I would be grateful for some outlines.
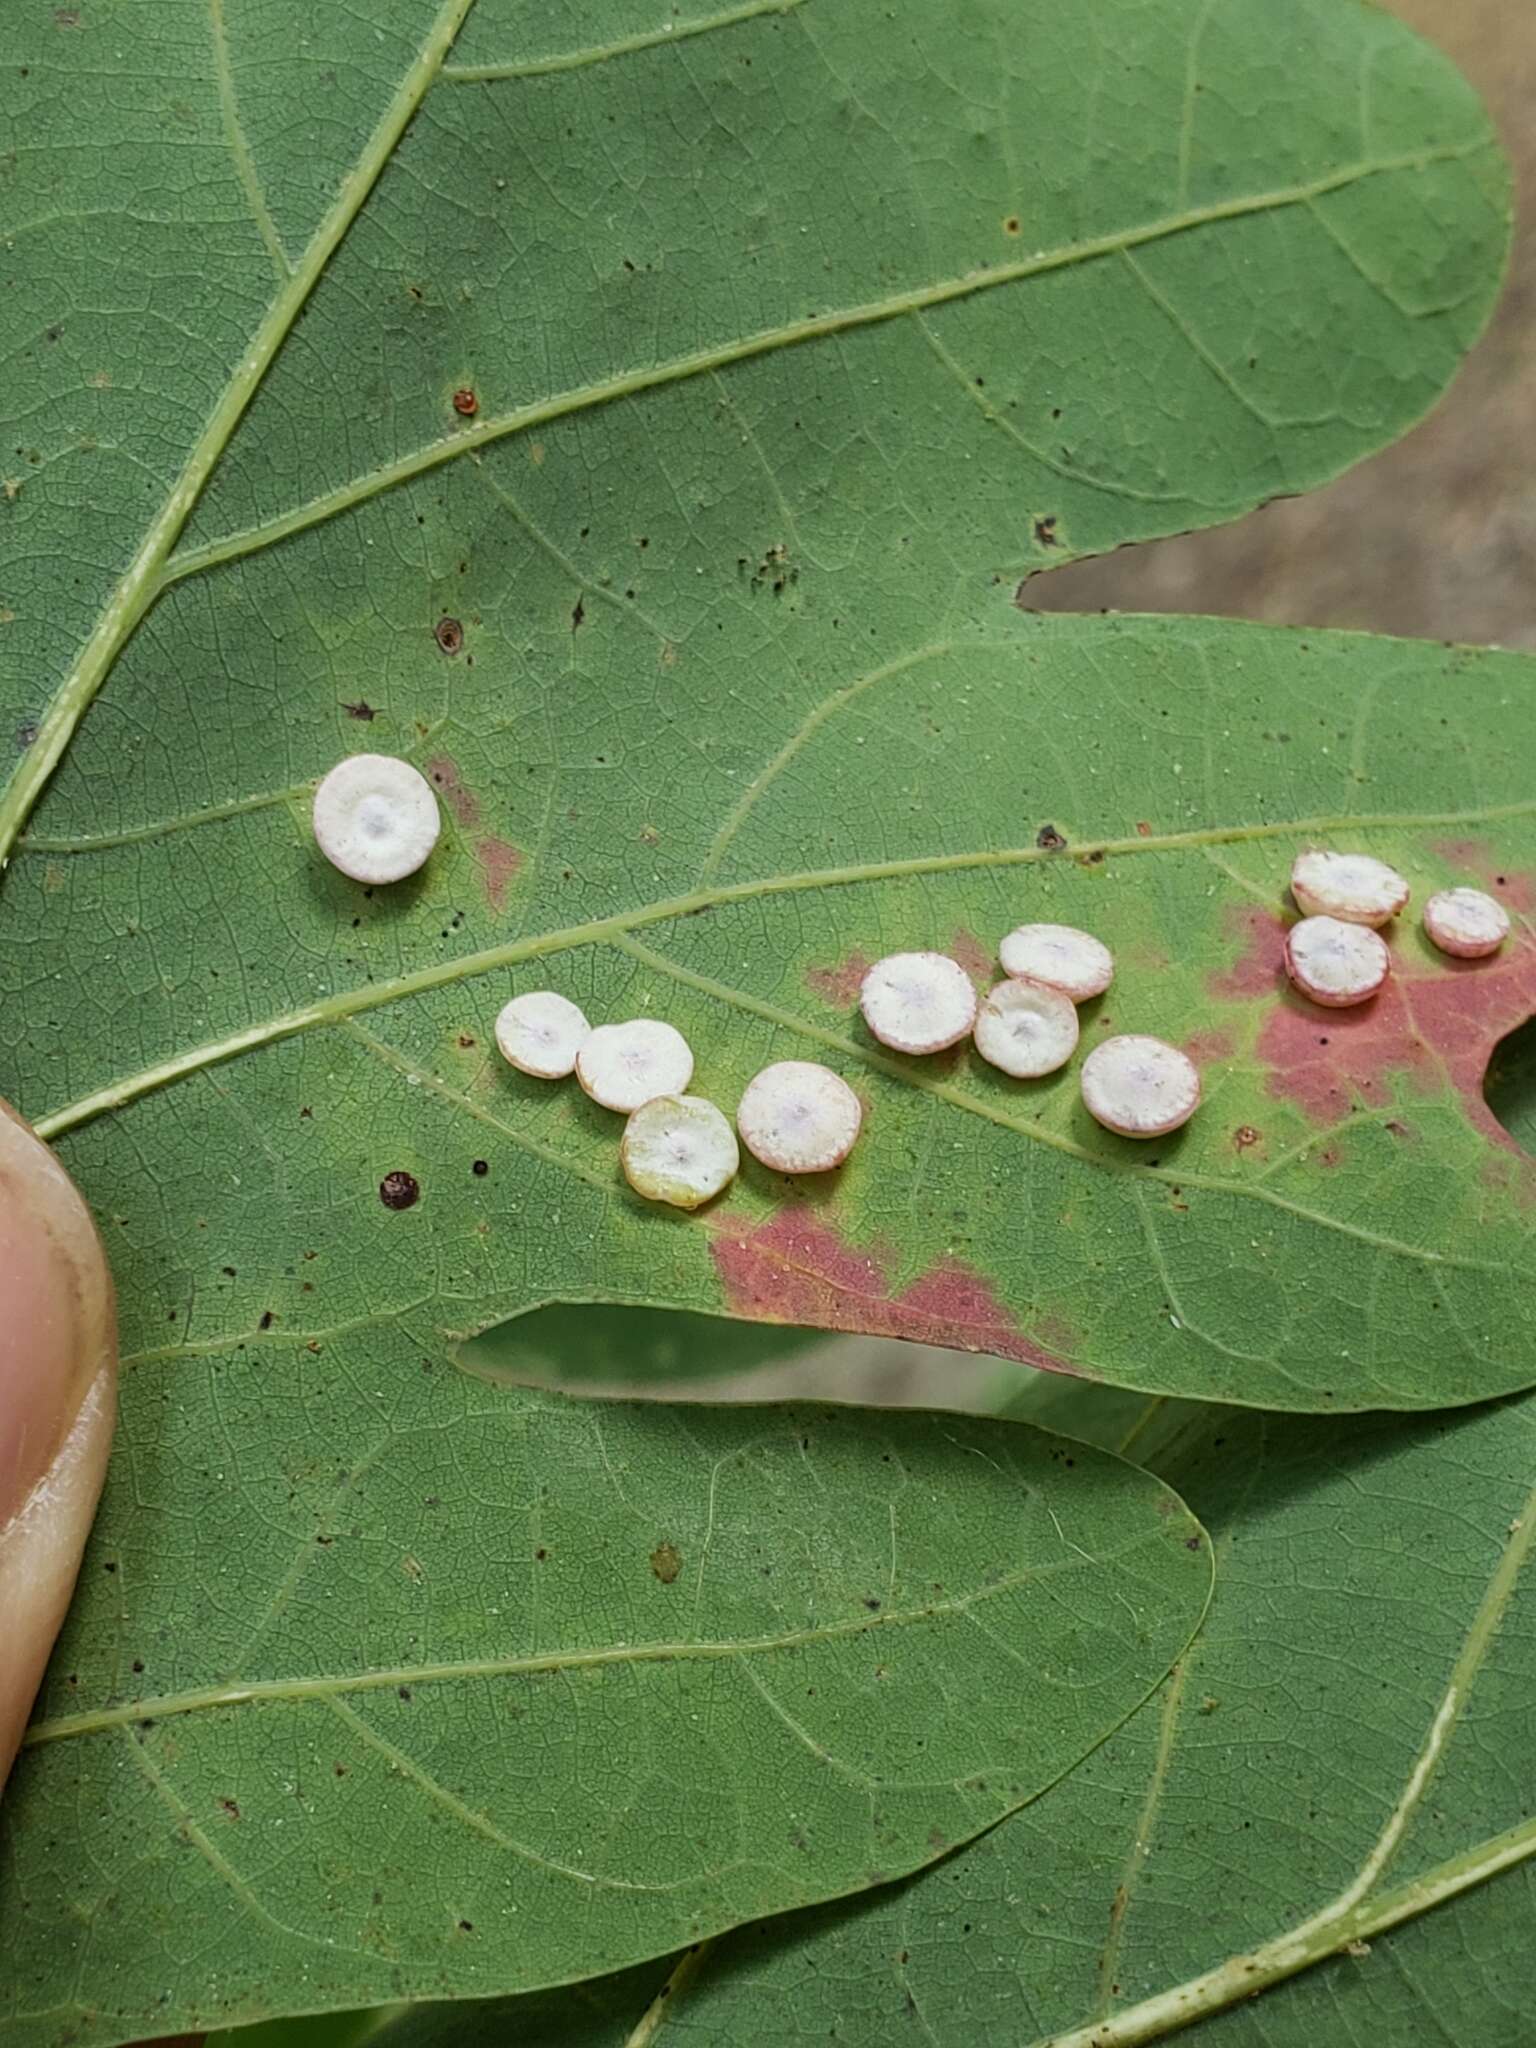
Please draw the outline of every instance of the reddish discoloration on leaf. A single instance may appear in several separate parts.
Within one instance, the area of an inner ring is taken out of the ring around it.
[[[523,857],[521,850],[497,836],[486,836],[476,842],[475,857],[482,871],[486,897],[493,912],[499,913],[504,909],[510,885],[520,870]]]
[[[1000,1355],[1044,1370],[1077,1371],[1059,1351],[1072,1348],[1072,1333],[1056,1318],[1039,1324],[1037,1336],[1025,1332],[982,1275],[958,1260],[944,1260],[898,1293],[891,1291],[884,1254],[854,1249],[812,1211],[794,1207],[753,1226],[727,1215],[719,1218],[710,1247],[731,1311],[758,1320],[789,1322]]]
[[[450,757],[440,754],[427,763],[427,775],[459,824],[471,830],[479,823],[481,812],[479,800],[464,782],[458,764]]]
[[[1255,1048],[1273,1095],[1295,1102],[1318,1124],[1334,1123],[1362,1104],[1376,1107],[1391,1100],[1391,1077],[1404,1076],[1427,1094],[1443,1093],[1448,1086],[1460,1096],[1467,1119],[1493,1143],[1518,1153],[1520,1149],[1487,1107],[1481,1086],[1494,1046],[1536,1012],[1536,941],[1522,936],[1501,954],[1485,960],[1440,959],[1433,967],[1418,960],[1401,939],[1393,945],[1393,974],[1378,997],[1353,1009],[1326,1009],[1304,1000],[1281,979],[1282,921],[1257,909],[1237,913],[1249,943],[1237,962],[1210,980],[1211,992],[1229,1001],[1269,997]]]
[[[1430,851],[1457,871],[1457,881],[1470,881],[1494,896],[1513,914],[1527,915],[1536,910],[1536,879],[1529,872],[1513,870],[1502,864],[1497,851],[1486,841],[1474,838],[1433,840]]]
[[[1252,905],[1230,907],[1223,920],[1230,936],[1242,942],[1243,949],[1232,965],[1208,978],[1209,993],[1223,1001],[1239,1001],[1273,993],[1285,986],[1284,953],[1285,921],[1275,914]]]
[[[857,1000],[862,983],[874,962],[857,948],[836,965],[828,968],[814,968],[807,970],[804,978],[808,987],[825,1002],[837,1008],[847,1008]]]
[[[981,987],[990,987],[999,976],[1000,970],[994,953],[977,935],[965,928],[957,928],[952,935],[948,949],[950,956],[959,964],[969,977]]]
[[[1216,1028],[1197,1032],[1184,1039],[1183,1050],[1199,1067],[1231,1058],[1235,1050],[1233,1038],[1228,1030]]]

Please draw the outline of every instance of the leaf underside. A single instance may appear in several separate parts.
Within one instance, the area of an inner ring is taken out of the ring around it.
[[[1159,1599],[1082,1579],[1081,1654],[1125,1652],[1102,1706],[985,1794],[956,1792],[993,1760],[962,1753],[881,1832],[854,1762],[781,1739],[871,1813],[800,1852],[781,1888],[725,1885],[737,1777],[700,1751],[725,1666],[702,1660],[697,1728],[674,1711],[679,1669],[624,1663],[636,1635],[591,1558],[561,1615],[605,1675],[534,1688],[551,1717],[500,1810],[475,1775],[518,1699],[384,1682],[321,1701],[296,1737],[295,1684],[541,1655],[539,1488],[575,1516],[593,1485],[648,1602],[675,1588],[660,1511],[711,1468],[651,1418],[615,1411],[612,1468],[656,1467],[640,1510],[592,1466],[601,1426],[558,1401],[451,1373],[455,1340],[540,1305],[598,1300],[915,1337],[1159,1391],[1309,1409],[1458,1403],[1529,1381],[1531,1169],[1482,1102],[1487,1054],[1536,1007],[1529,678],[1523,661],[1193,622],[1033,621],[1011,600],[1029,571],[1308,488],[1394,436],[1432,404],[1488,313],[1508,233],[1505,168],[1479,104],[1444,62],[1383,16],[1326,0],[1187,0],[1073,9],[802,0],[662,21],[626,0],[535,13],[502,0],[376,0],[365,10],[108,0],[26,22],[6,56],[7,389],[18,425],[0,504],[0,709],[19,750],[1,805],[0,1085],[59,1146],[103,1221],[127,1350],[122,1446],[42,1716],[100,1732],[35,1745],[6,1804],[0,2037],[38,2045],[441,1988],[499,1991],[659,1953],[699,1928],[874,1882],[975,1831],[1078,1757],[1155,1681],[1193,1625],[1194,1552]],[[527,984],[560,986],[599,1016],[664,1012],[695,1044],[699,1089],[728,1105],[766,1059],[825,1056],[867,1099],[866,1136],[830,1187],[746,1171],[718,1210],[688,1219],[638,1205],[616,1177],[616,1123],[573,1091],[521,1082],[487,1049],[494,1010]],[[999,934],[1031,915],[1091,923],[1117,948],[1120,980],[1084,1027],[1150,1029],[1194,1046],[1208,1102],[1177,1141],[1133,1149],[1085,1122],[1071,1080],[1023,1087],[961,1055],[920,1065],[881,1055],[855,1020],[859,963],[898,946],[942,945],[984,978]],[[1460,974],[1402,936],[1399,993],[1328,1036],[1275,988],[1276,917],[1293,848],[1323,831],[1387,854],[1415,883],[1484,880],[1523,920],[1504,959]],[[306,829],[309,786],[341,753],[404,753],[437,782],[446,836],[420,879],[370,896],[320,863]],[[579,1836],[613,1879],[573,1960],[561,1853]],[[956,1464],[932,1495],[981,1515],[992,1466],[929,1429],[910,1454]],[[490,1887],[539,1885],[490,1936],[450,1882],[471,1839]],[[1109,1549],[1138,1540],[1141,1484],[1088,1455]],[[811,1461],[766,1562],[781,1575],[824,1509]],[[719,1637],[768,1595],[745,1553],[718,1577]],[[846,1559],[891,1533],[880,1504],[821,1561],[851,1602]],[[948,1668],[969,1697],[1000,1652],[979,1636]],[[639,1894],[660,1841],[680,1858],[675,1892]],[[633,1685],[651,1716],[611,1737],[603,1715]],[[858,1738],[898,1741],[886,1691]],[[663,1837],[657,1798],[708,1807]],[[422,1191],[404,1212],[379,1200],[392,1170]],[[879,1457],[874,1426],[846,1424],[849,1459]],[[1025,1564],[1017,1513],[989,1569]],[[358,1744],[356,1773],[312,1724]]]
[[[741,1931],[711,1948],[666,2013],[664,2048],[732,2042],[885,2044],[914,2029],[938,2048],[1119,2048],[1176,2035],[1202,2048],[1297,2048],[1352,2039],[1517,2048],[1529,2038],[1531,1853],[1536,1848],[1531,1583],[1536,1404],[1525,1401],[1449,1419],[1365,1418],[1343,1439],[1326,1421],[1195,1410],[1162,1438],[1152,1461],[1205,1515],[1217,1552],[1217,1590],[1200,1637],[1156,1698],[1064,1782],[983,1838],[908,1883],[844,1904]],[[661,1963],[568,1994],[415,2014],[384,2030],[381,2048],[514,2039],[525,2048],[621,2048],[669,1974]]]
[[[262,1454],[209,1466],[206,1436],[165,1364],[141,1367],[93,1559],[4,1811],[6,2042],[116,2041],[298,2008],[482,1992],[587,1975],[789,1905],[882,1881],[931,1859],[1050,1785],[1145,1699],[1199,1624],[1210,1583],[1209,1546],[1174,1494],[1101,1452],[1016,1425],[838,1409],[624,1408],[526,1391],[514,1404],[424,1356],[401,1337],[358,1376],[300,1352],[275,1380],[214,1364],[211,1395],[232,1441],[259,1417]]]

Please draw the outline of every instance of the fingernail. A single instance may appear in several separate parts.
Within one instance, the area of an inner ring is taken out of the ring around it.
[[[56,1158],[5,1105],[0,1104],[0,1285],[0,1530],[14,1518],[56,1459],[113,1342],[111,1286],[100,1241],[83,1201]]]

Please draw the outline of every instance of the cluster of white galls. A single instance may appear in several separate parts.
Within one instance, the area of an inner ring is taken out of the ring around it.
[[[628,1117],[619,1155],[625,1176],[638,1194],[685,1209],[695,1209],[721,1192],[739,1170],[738,1137],[755,1158],[775,1171],[798,1174],[828,1171],[846,1159],[862,1124],[862,1105],[840,1076],[815,1062],[785,1061],[766,1067],[750,1082],[737,1109],[736,1132],[713,1101],[686,1092],[693,1075],[694,1055],[681,1033],[664,1021],[644,1017],[593,1027],[577,1004],[550,990],[515,995],[501,1010],[494,1025],[499,1049],[516,1070],[545,1080],[575,1076],[591,1100]]]
[[[980,1056],[1010,1076],[1034,1080],[1065,1067],[1080,1041],[1078,1005],[1104,993],[1114,977],[1112,952],[1090,933],[1057,923],[1033,923],[1018,927],[1003,940],[998,953],[1006,977],[980,999],[968,974],[951,957],[933,952],[902,953],[877,962],[863,979],[859,1005],[872,1035],[882,1043],[906,1054],[934,1054],[971,1037]],[[1099,1124],[1129,1138],[1149,1138],[1172,1131],[1188,1121],[1201,1100],[1200,1074],[1180,1048],[1144,1034],[1122,1034],[1103,1041],[1084,1060],[1080,1081],[1083,1103]]]
[[[1379,931],[1406,907],[1411,892],[1407,881],[1385,862],[1363,855],[1313,849],[1298,856],[1291,869],[1291,893],[1303,916],[1285,935],[1285,966],[1292,983],[1314,1002],[1330,1007],[1350,1007],[1377,996],[1391,972],[1391,955]],[[1453,887],[1430,896],[1424,911],[1424,931],[1435,946],[1452,957],[1474,959],[1497,953],[1510,932],[1509,916],[1497,899],[1470,887]]]
[[[647,1198],[694,1210],[721,1192],[739,1170],[739,1141],[765,1166],[788,1175],[829,1171],[845,1161],[860,1131],[863,1106],[843,1078],[816,1062],[786,1061],[766,1067],[750,1082],[737,1109],[736,1131],[713,1101],[686,1093],[695,1068],[691,1048],[673,1025],[647,1017],[593,1027],[576,1003],[553,991],[514,996],[496,1019],[497,1046],[516,1070],[548,1080],[574,1075],[592,1100],[627,1117],[620,1158],[628,1183]],[[1080,1039],[1077,1005],[1103,994],[1114,977],[1114,958],[1099,938],[1071,926],[1033,922],[1009,932],[998,950],[1005,977],[982,998],[958,961],[935,951],[902,952],[879,960],[863,977],[858,1003],[874,1039],[905,1055],[935,1055],[971,1037],[980,1056],[1011,1077],[1039,1079],[1067,1065]],[[1285,936],[1285,965],[1292,983],[1311,1000],[1334,1008],[1362,1003],[1377,995],[1390,973],[1390,953],[1378,931],[1407,906],[1410,887],[1398,872],[1371,856],[1310,849],[1293,862],[1290,889],[1303,917]],[[320,849],[341,872],[371,885],[399,881],[423,866],[441,830],[437,799],[423,776],[403,759],[365,753],[340,762],[317,788],[312,819]],[[1097,1045],[1082,1063],[1080,1082],[1083,1105],[1102,1126],[1127,1137],[1147,1140],[1187,1123],[1202,1099],[1200,1072],[1184,1051],[1153,1036],[1122,1033]],[[1489,956],[1508,938],[1509,917],[1495,898],[1458,886],[1430,897],[1424,912],[1425,933],[1443,952],[1462,959]]]

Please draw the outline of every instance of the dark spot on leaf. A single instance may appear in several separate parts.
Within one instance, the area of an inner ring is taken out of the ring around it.
[[[1010,236],[1017,236],[1021,231],[1021,221],[1017,215],[1010,215],[1003,220],[1003,231]]]
[[[460,1931],[469,1932],[473,1931],[473,1923],[466,1919],[459,1919],[458,1924]]]
[[[410,1688],[402,1685],[397,1689],[397,1696],[403,1701],[408,1703],[411,1702],[413,1696]]]
[[[477,395],[473,388],[466,386],[455,390],[452,397],[453,408],[461,417],[471,418],[478,412],[479,404]]]
[[[1053,824],[1047,823],[1042,825],[1036,835],[1036,846],[1042,850],[1052,852],[1063,850],[1067,845],[1067,839]]]
[[[535,1549],[534,1556],[536,1560],[542,1562],[547,1560],[549,1553],[546,1547],[541,1546]]]
[[[351,718],[364,721],[372,721],[377,715],[377,711],[364,700],[360,699],[355,702],[342,701],[342,707]]]
[[[460,620],[450,616],[441,617],[434,629],[434,638],[441,651],[449,657],[455,656],[462,650],[464,642],[464,629]]]
[[[420,1187],[416,1178],[405,1170],[393,1170],[385,1175],[379,1185],[379,1197],[384,1206],[392,1210],[405,1210],[415,1205],[420,1195]]]
[[[468,1050],[475,1046],[476,1040],[472,1034],[460,1033],[457,1039],[457,1043],[460,1049]]]
[[[489,1163],[483,1159],[477,1159],[472,1162],[471,1170],[473,1174],[479,1177],[483,1177],[489,1173]]]
[[[1052,548],[1060,545],[1057,531],[1058,519],[1057,515],[1045,515],[1036,518],[1033,527],[1035,540],[1039,546]]]
[[[1233,1134],[1233,1146],[1239,1153],[1261,1142],[1262,1134],[1256,1127],[1246,1124],[1237,1127]]]
[[[1202,1548],[1202,1538],[1198,1533],[1186,1539],[1185,1546],[1189,1551],[1196,1552]]]
[[[650,1555],[650,1567],[656,1578],[664,1585],[671,1585],[678,1577],[682,1567],[682,1555],[672,1543],[663,1541]]]
[[[262,1312],[258,1322],[258,1330],[265,1331],[271,1328],[275,1320],[274,1312],[269,1309]]]
[[[863,1601],[865,1608],[872,1612],[878,1612],[883,1604],[877,1596],[866,1596]]]
[[[220,1800],[220,1805],[224,1813],[230,1820],[235,1821],[240,1819],[240,1809],[237,1802],[233,1798],[225,1797]]]
[[[18,752],[24,752],[34,744],[38,736],[39,728],[36,723],[28,722],[16,727],[15,744]]]
[[[583,624],[585,616],[584,601],[579,595],[571,614],[571,621],[573,633]]]

